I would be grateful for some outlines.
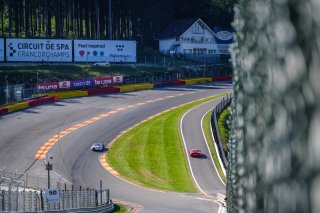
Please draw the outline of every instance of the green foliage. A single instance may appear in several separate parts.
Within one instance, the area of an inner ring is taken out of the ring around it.
[[[108,23],[109,11],[108,0],[95,0],[91,1],[83,0],[71,0],[67,1],[61,0],[14,0],[6,1],[0,0],[0,23],[4,23],[0,28],[1,37],[41,37],[64,38],[85,38],[96,39],[98,38],[109,39],[109,30]],[[198,17],[203,19],[210,27],[217,25],[230,26],[233,16],[233,11],[232,11],[234,0],[178,0],[174,1],[166,0],[118,0],[112,2],[112,16],[113,32],[112,39],[133,39],[138,41],[138,44],[155,48],[157,43],[157,39],[161,31],[170,24],[173,20]]]
[[[229,152],[228,144],[229,138],[229,133],[230,129],[229,124],[230,114],[230,110],[227,108],[221,112],[221,113],[218,118],[218,127],[220,134],[220,136],[223,148],[225,152]]]
[[[112,213],[124,213],[128,212],[126,207],[122,205],[116,204],[114,204],[114,211],[113,209]]]
[[[203,120],[203,128],[205,135],[207,141],[211,152],[212,153],[212,157],[214,161],[216,167],[218,171],[219,175],[224,182],[225,184],[226,182],[226,178],[222,170],[218,157],[217,152],[215,148],[211,131],[211,119],[212,111],[209,111],[205,116]]]

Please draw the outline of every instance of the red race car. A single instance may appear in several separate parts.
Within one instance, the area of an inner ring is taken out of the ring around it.
[[[202,153],[200,149],[191,149],[189,152],[190,157],[201,157],[202,155]]]

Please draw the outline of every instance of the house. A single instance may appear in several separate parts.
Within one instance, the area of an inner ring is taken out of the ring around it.
[[[225,54],[229,54],[228,48],[230,43],[233,39],[232,33],[228,35],[228,31],[224,30],[222,32],[218,31],[216,33],[207,25],[199,18],[195,19],[189,19],[175,20],[160,34],[159,39],[159,49],[161,53],[168,54],[182,54],[189,57],[194,58],[199,58],[200,55],[202,60],[205,57],[210,59],[215,58],[215,60],[221,58],[221,55]],[[221,30],[221,28],[216,28],[216,30]],[[220,42],[219,44],[217,40]],[[229,43],[225,42],[228,41]]]

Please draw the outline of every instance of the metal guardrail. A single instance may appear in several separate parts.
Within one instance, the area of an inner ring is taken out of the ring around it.
[[[223,148],[217,122],[217,115],[218,115],[231,103],[232,99],[232,98],[231,94],[224,97],[223,97],[222,101],[213,109],[211,117],[212,130],[214,138],[215,142],[216,141],[220,158],[221,159],[222,159],[223,166],[226,170],[228,166],[228,164],[227,155],[223,149]]]

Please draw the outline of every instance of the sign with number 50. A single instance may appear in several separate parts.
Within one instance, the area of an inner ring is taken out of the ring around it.
[[[55,203],[60,201],[60,196],[59,189],[46,189],[45,192],[46,203]]]

